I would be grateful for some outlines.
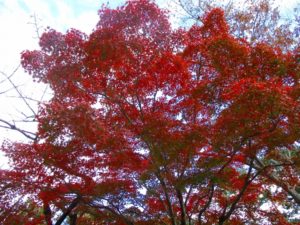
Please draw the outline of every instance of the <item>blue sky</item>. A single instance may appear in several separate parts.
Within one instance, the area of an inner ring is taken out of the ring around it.
[[[102,4],[107,2],[108,1],[98,0],[90,0],[86,1],[78,0],[66,0],[62,1],[52,0],[46,0],[48,1],[43,1],[48,8],[51,13],[54,17],[59,17],[60,15],[59,2],[62,2],[67,5],[71,8],[73,13],[78,16],[79,15],[83,12],[91,11],[95,12],[95,9],[99,8]],[[26,0],[17,0],[18,5],[20,8],[28,13],[32,13],[32,9],[33,11],[35,9],[31,7],[34,1]],[[115,7],[123,3],[125,1],[120,0],[116,0],[114,1],[110,1],[108,2],[111,7]],[[4,2],[3,0],[1,1]]]
[[[86,31],[92,28],[96,22],[98,18],[97,15],[97,11],[101,6],[103,4],[108,2],[104,0],[84,0],[86,1],[78,0],[0,0],[0,13],[1,17],[5,17],[16,22],[18,21],[26,27],[26,23],[30,22],[30,15],[36,14],[40,19],[41,25],[54,27],[59,30],[64,30],[68,28],[73,25]],[[125,1],[119,0],[109,1],[109,5],[112,7],[122,4]]]

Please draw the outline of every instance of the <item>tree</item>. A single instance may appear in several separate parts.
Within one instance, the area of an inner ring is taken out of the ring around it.
[[[260,43],[249,43],[245,40],[232,36],[221,9],[214,8],[202,17],[203,25],[195,25],[188,30],[172,30],[168,21],[167,13],[149,0],[129,1],[123,6],[114,10],[104,7],[99,12],[100,20],[92,34],[88,35],[73,29],[64,34],[50,29],[40,37],[40,50],[22,52],[22,66],[36,81],[48,84],[53,92],[52,100],[42,103],[37,115],[38,127],[36,138],[29,143],[5,142],[1,147],[11,161],[11,169],[1,171],[1,193],[0,204],[4,210],[0,215],[3,224],[11,224],[11,218],[18,218],[26,224],[58,225],[68,220],[69,224],[126,224],[130,225],[163,224],[181,225],[198,224],[297,224],[294,212],[300,206],[299,177],[299,138],[300,134],[299,79],[299,46],[292,51],[284,52],[277,46]]]
[[[274,0],[248,0],[236,1],[228,0],[230,1],[203,0],[199,1],[191,0],[170,0],[181,8],[186,15],[184,17],[187,19],[191,19],[198,22],[201,22],[201,15],[215,7],[221,7],[224,11],[225,17],[230,26],[230,33],[236,37],[246,39],[250,42],[261,42],[263,41],[275,46],[280,47],[284,50],[290,49],[294,44],[298,43],[298,39],[293,31],[293,25],[297,21],[297,17],[295,19],[291,18],[285,18],[280,15],[280,11]],[[297,11],[294,13],[297,15]]]

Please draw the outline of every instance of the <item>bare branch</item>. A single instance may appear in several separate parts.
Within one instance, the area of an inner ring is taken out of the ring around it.
[[[28,22],[28,24],[33,25],[35,30],[36,36],[37,37],[33,37],[39,39],[40,39],[41,35],[40,37],[40,29],[43,27],[38,25],[38,20],[42,20],[39,18],[38,17],[36,13],[35,13],[30,17],[33,18],[33,22]]]
[[[16,126],[16,125],[2,119],[0,119],[0,122],[4,123],[6,125],[0,125],[1,128],[3,128],[17,131],[24,135],[26,137],[34,141],[35,139],[36,141],[36,137],[37,137],[35,133],[21,129]]]
[[[10,83],[18,94],[19,96],[23,101],[26,105],[31,111],[34,114],[32,115],[36,115],[36,113],[30,105],[19,89],[16,84],[12,81],[11,76],[16,73],[17,69],[18,70],[20,66],[20,63],[12,73],[11,75],[7,76],[4,72],[0,71],[1,74],[5,76]]]

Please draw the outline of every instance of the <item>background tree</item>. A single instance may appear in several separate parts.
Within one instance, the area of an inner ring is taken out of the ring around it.
[[[295,18],[291,15],[285,18],[280,14],[280,9],[274,0],[255,0],[231,1],[233,0],[225,1],[219,1],[215,0],[211,1],[173,0],[174,3],[179,6],[179,11],[182,10],[186,13],[183,16],[184,20],[192,19],[197,22],[201,22],[201,18],[204,13],[215,7],[223,8],[227,22],[230,24],[230,33],[236,37],[245,39],[251,42],[266,42],[272,45],[279,46],[284,50],[290,49],[293,46],[299,41],[294,32],[293,25],[295,22]],[[294,12],[297,16],[297,11]]]
[[[286,52],[281,50],[281,45],[248,42],[232,35],[224,17],[224,12],[218,8],[207,11],[201,19],[203,25],[195,25],[187,30],[172,30],[165,12],[148,0],[128,1],[124,6],[114,10],[104,7],[99,12],[100,20],[92,34],[88,35],[73,29],[64,34],[50,29],[40,37],[40,50],[24,51],[22,55],[22,66],[35,80],[48,84],[54,93],[52,99],[41,104],[37,115],[38,131],[35,139],[28,143],[7,142],[2,145],[2,149],[10,160],[11,169],[1,172],[2,197],[0,201],[3,206],[11,206],[6,202],[15,202],[17,207],[5,207],[1,223],[10,225],[12,217],[21,218],[24,224],[61,224],[68,219],[70,224],[182,224],[293,224],[294,214],[288,215],[299,206],[299,157],[297,145],[299,138],[299,48]],[[286,214],[279,210],[279,206],[290,206]],[[267,210],[261,207],[266,203],[270,206]],[[21,202],[17,201],[16,196],[22,197]]]

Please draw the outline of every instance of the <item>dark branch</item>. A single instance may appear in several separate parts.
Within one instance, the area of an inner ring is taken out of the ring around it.
[[[34,141],[35,141],[37,137],[35,133],[28,131],[22,129],[17,127],[16,125],[2,119],[0,119],[0,122],[4,123],[6,125],[0,125],[0,127],[7,129],[14,130],[19,132],[26,137]]]
[[[73,209],[77,206],[81,199],[82,198],[78,195],[71,203],[67,209],[65,211],[60,217],[55,224],[56,225],[61,225],[63,223],[67,216],[69,216]]]

